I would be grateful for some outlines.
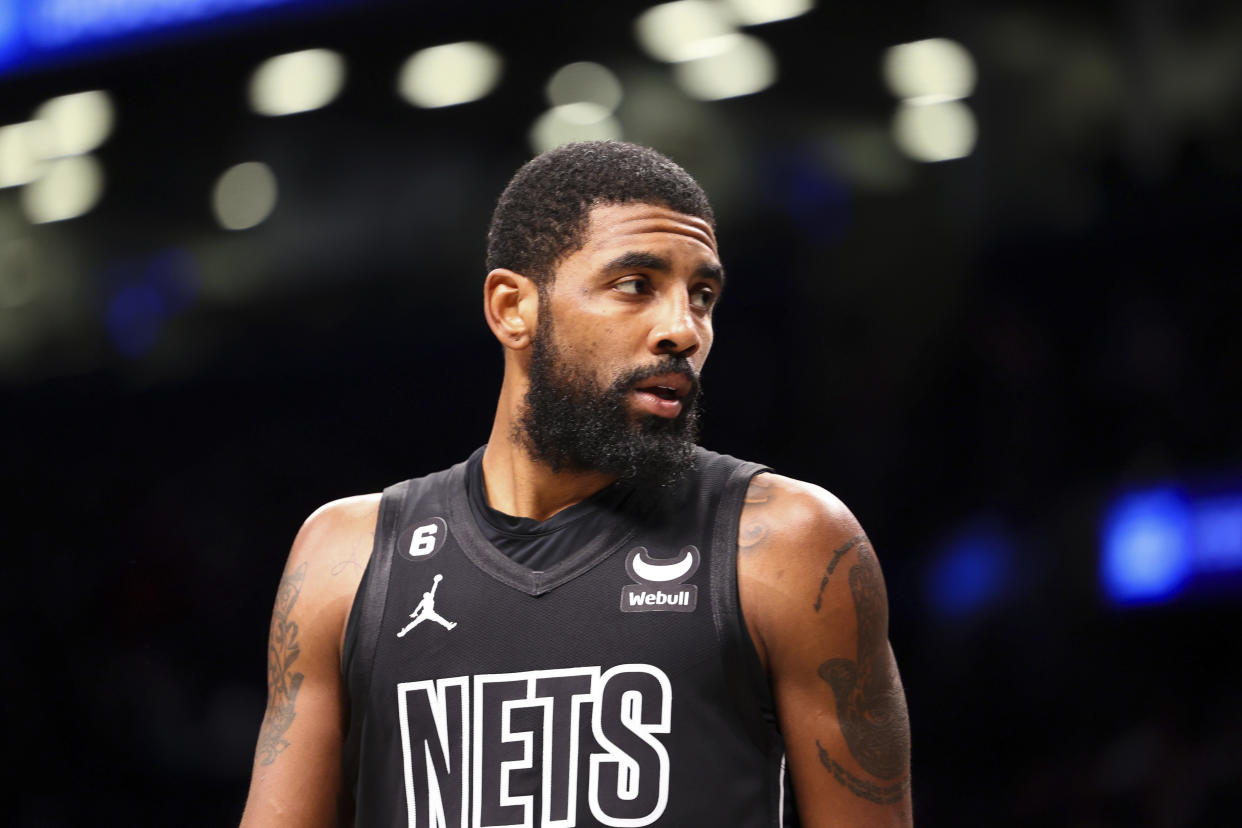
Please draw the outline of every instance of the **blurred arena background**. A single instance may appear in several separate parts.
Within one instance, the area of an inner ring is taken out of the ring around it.
[[[319,504],[450,465],[487,438],[501,359],[479,316],[486,220],[507,176],[537,149],[581,137],[619,136],[676,157],[714,197],[730,281],[706,374],[706,445],[827,486],[850,504],[872,536],[889,578],[893,643],[903,668],[914,730],[915,821],[922,826],[1220,826],[1234,824],[1242,802],[1242,416],[1242,5],[1221,1],[855,3],[802,0],[568,3],[485,0],[0,0],[0,425],[2,429],[6,730],[12,825],[223,825],[240,817],[264,698],[267,621],[284,557],[301,520]]]

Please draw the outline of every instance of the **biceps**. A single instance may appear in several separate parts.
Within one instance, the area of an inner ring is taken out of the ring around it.
[[[299,673],[290,678],[288,695],[279,697],[269,694],[269,703],[257,744],[252,780],[243,825],[283,825],[310,826],[335,824],[341,790],[341,753],[343,741],[342,698],[338,681],[305,676]]]
[[[862,769],[878,779],[891,780],[903,775],[909,764],[909,719],[903,690],[891,649],[885,645],[882,656],[862,659],[860,663],[844,658],[828,659],[817,668],[817,675],[830,690],[835,702],[835,724],[850,754]]]
[[[290,569],[282,579],[272,617],[267,656],[268,702],[256,746],[253,772],[244,825],[326,825],[334,822],[337,809],[336,800],[340,790],[340,760],[343,732],[344,694],[333,645],[335,637],[330,613],[323,612],[317,594],[301,600],[306,563]]]
[[[827,824],[903,825],[909,818],[910,747],[909,724],[904,694],[890,649],[880,664],[865,665],[849,658],[834,658],[803,666],[803,675],[778,686],[777,699],[791,772],[800,809],[808,826]]]
[[[785,625],[798,631],[774,655],[774,687],[799,801],[813,813],[827,814],[858,813],[863,824],[901,824],[909,805],[910,730],[906,702],[895,659],[887,637],[887,600],[878,564],[865,539],[853,546],[848,573],[831,567],[821,582],[817,602],[809,608],[793,610]]]

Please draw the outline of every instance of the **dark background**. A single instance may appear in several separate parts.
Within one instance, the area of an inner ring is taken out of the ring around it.
[[[16,765],[12,825],[229,824],[240,816],[263,702],[267,621],[289,541],[317,505],[453,464],[486,439],[502,364],[479,313],[484,234],[491,207],[508,177],[532,152],[526,138],[549,74],[574,59],[606,63],[625,83],[624,137],[657,146],[698,176],[716,204],[729,283],[705,377],[706,445],[826,486],[851,505],[874,541],[888,578],[894,641],[913,721],[915,816],[920,826],[1211,826],[1232,824],[1242,804],[1242,711],[1237,703],[1240,603],[1236,591],[1131,610],[1111,606],[1097,582],[1100,519],[1118,492],[1171,480],[1216,485],[1242,474],[1238,321],[1242,308],[1242,8],[1227,2],[822,3],[807,16],[753,28],[778,56],[779,82],[757,95],[709,103],[689,102],[635,42],[631,22],[648,4],[366,3],[271,15],[0,75],[0,124],[22,121],[48,96],[102,87],[116,102],[117,129],[96,154],[108,175],[104,199],[85,217],[39,226],[24,221],[15,187],[0,192],[0,280],[22,285],[23,302],[0,306],[0,411],[3,512],[7,754]],[[960,40],[976,59],[978,143],[970,157],[931,165],[904,158],[888,136],[895,102],[878,69],[886,47],[935,35]],[[463,39],[488,41],[507,58],[501,86],[480,102],[436,111],[412,108],[392,92],[397,66],[415,48]],[[336,49],[350,62],[343,95],[324,110],[272,120],[249,112],[243,90],[254,65],[275,53],[314,46]],[[280,179],[280,203],[265,224],[233,234],[214,224],[207,194],[223,169],[244,160],[265,160]],[[953,551],[971,543],[988,551],[988,588],[955,603]],[[163,312],[117,304],[120,294],[143,283],[164,292]]]

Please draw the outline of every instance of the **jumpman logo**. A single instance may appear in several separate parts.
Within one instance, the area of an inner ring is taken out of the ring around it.
[[[433,585],[430,591],[424,593],[421,601],[410,615],[413,620],[397,633],[397,637],[402,637],[420,623],[426,620],[433,620],[449,630],[453,629],[458,624],[449,621],[438,614],[434,608],[434,598],[436,590],[442,578],[442,574],[436,574],[433,581]]]

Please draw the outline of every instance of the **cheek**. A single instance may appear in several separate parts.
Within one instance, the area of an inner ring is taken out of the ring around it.
[[[714,340],[714,332],[712,328],[709,324],[702,333],[700,337],[700,347],[694,356],[694,360],[700,368],[706,360],[711,350]]]

